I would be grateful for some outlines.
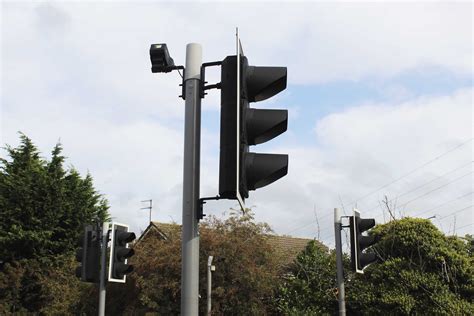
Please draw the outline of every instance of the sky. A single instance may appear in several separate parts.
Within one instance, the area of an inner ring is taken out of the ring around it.
[[[317,238],[329,246],[334,244],[334,208],[339,208],[344,215],[352,215],[352,209],[357,208],[363,218],[375,218],[378,224],[390,220],[384,198],[397,219],[406,216],[428,218],[447,235],[473,233],[473,2],[282,2],[262,1],[258,2],[64,1],[1,1],[1,79],[0,144],[18,146],[20,131],[30,137],[47,160],[54,145],[59,142],[63,145],[68,167],[77,169],[82,175],[92,174],[96,188],[109,202],[113,221],[128,224],[138,234],[145,229],[149,220],[146,200],[153,199],[152,220],[181,223],[182,201],[184,123],[184,101],[179,98],[181,78],[177,72],[152,74],[148,48],[155,43],[166,43],[176,64],[184,66],[187,43],[202,44],[203,62],[219,61],[235,53],[235,31],[238,27],[243,48],[251,66],[287,66],[288,84],[286,90],[266,101],[250,104],[256,108],[289,109],[288,131],[267,143],[250,149],[256,152],[289,154],[289,175],[268,186],[251,192],[246,204],[254,211],[256,220],[268,223],[276,233],[305,238]],[[220,97],[219,90],[211,90],[202,101],[201,156],[201,198],[218,194]],[[223,218],[239,206],[235,200],[207,202],[204,213]],[[220,70],[213,66],[205,75],[210,84],[220,81]]]

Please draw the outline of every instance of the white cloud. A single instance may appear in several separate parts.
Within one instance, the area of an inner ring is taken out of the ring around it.
[[[375,217],[380,223],[385,219],[379,204],[385,194],[397,208],[396,215],[416,215],[457,197],[465,197],[422,215],[426,217],[438,214],[438,218],[465,207],[471,207],[457,214],[457,223],[472,223],[472,196],[464,196],[472,191],[472,105],[473,89],[462,89],[450,96],[434,97],[421,97],[404,103],[391,105],[375,104],[352,107],[342,112],[331,114],[319,120],[316,126],[317,146],[289,149],[290,163],[288,176],[267,188],[254,192],[250,202],[257,205],[258,218],[270,222],[279,233],[288,233],[305,236],[316,236],[316,225],[313,211],[316,207],[323,235],[328,242],[333,242],[332,210],[343,202],[348,213],[356,204],[364,217]],[[453,224],[454,216],[443,219],[440,223],[446,229]],[[273,150],[284,153],[287,149],[282,147]]]
[[[235,51],[234,30],[239,27],[244,49],[252,64],[283,65],[288,67],[290,83],[307,85],[340,80],[362,80],[367,77],[388,77],[425,66],[434,66],[465,76],[472,75],[472,3],[405,3],[401,4],[307,3],[272,5],[268,3],[153,3],[101,2],[2,3],[2,21],[1,144],[18,144],[17,130],[23,131],[35,141],[46,156],[59,137],[71,162],[82,174],[89,170],[96,180],[96,186],[111,201],[112,215],[136,228],[145,226],[149,214],[140,210],[140,200],[154,198],[154,218],[164,221],[181,219],[181,196],[184,104],[178,97],[180,79],[177,74],[151,74],[148,50],[151,43],[166,42],[176,63],[184,63],[185,43],[196,42],[203,44],[203,61],[221,60]],[[270,222],[281,234],[306,224],[306,228],[293,233],[308,236],[314,235],[313,206],[320,212],[321,227],[331,230],[331,209],[339,204],[339,195],[347,203],[395,178],[472,136],[472,90],[462,90],[452,95],[433,98],[420,98],[399,104],[365,104],[319,119],[316,129],[317,146],[300,148],[289,146],[275,151],[290,153],[289,175],[273,185],[253,193],[248,205],[256,205],[257,218]],[[471,143],[391,187],[360,202],[361,209],[370,207],[385,194],[394,196],[423,183],[472,158]],[[203,197],[217,193],[218,137],[203,126],[201,185]],[[413,209],[431,207],[472,187],[466,178],[431,198],[413,202]],[[205,111],[217,111],[219,102],[217,92],[213,91],[202,104]],[[218,213],[235,202],[208,202],[207,208]],[[406,99],[411,95],[402,87],[394,86],[388,92],[397,98]],[[219,71],[209,71],[209,83],[219,82]],[[305,115],[304,106],[297,104],[299,117]],[[413,197],[406,195],[401,203]]]
[[[177,63],[184,63],[184,44],[190,42],[202,42],[204,61],[221,60],[235,51],[234,28],[239,27],[244,49],[251,62],[289,66],[290,82],[303,84],[341,80],[359,80],[369,76],[386,77],[427,65],[442,67],[464,75],[472,74],[472,3],[280,3],[274,6],[267,3],[180,3],[176,4],[156,3],[89,3],[70,3],[6,5],[3,13],[4,25],[16,32],[4,32],[4,43],[16,42],[18,49],[23,51],[20,57],[33,55],[38,41],[49,43],[60,35],[62,43],[77,53],[67,58],[71,65],[87,67],[97,79],[122,87],[125,81],[120,74],[135,78],[134,84],[151,88],[147,50],[150,44],[156,42],[167,42]],[[219,79],[213,75],[212,80]]]

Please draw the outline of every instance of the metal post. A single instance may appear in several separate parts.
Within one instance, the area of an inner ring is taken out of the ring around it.
[[[106,282],[105,278],[106,272],[106,259],[107,253],[108,235],[109,223],[102,223],[102,234],[101,257],[100,280],[99,303],[98,316],[104,316],[105,314],[106,291]]]
[[[182,265],[181,288],[181,315],[186,316],[198,316],[199,267],[199,243],[197,213],[198,211],[200,175],[200,136],[201,114],[200,83],[200,74],[202,63],[202,50],[201,45],[195,43],[187,44],[186,51],[185,82],[185,122],[184,145],[183,188],[182,238]]]
[[[212,264],[213,256],[209,256],[208,258],[207,271],[207,315],[210,316],[211,316],[211,299],[212,279]]]
[[[151,220],[152,206],[152,199],[148,199],[150,200],[144,200],[140,202],[149,202],[149,206],[147,207],[143,207],[140,209],[148,209],[149,211],[149,224],[151,224]]]
[[[336,264],[337,268],[337,279],[338,291],[339,313],[340,316],[346,316],[345,301],[344,276],[342,257],[342,251],[341,234],[342,226],[340,213],[339,209],[335,208],[334,211],[335,235]]]

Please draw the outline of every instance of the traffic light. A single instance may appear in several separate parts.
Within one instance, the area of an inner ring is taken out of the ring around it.
[[[136,237],[134,232],[128,232],[128,226],[122,224],[112,223],[111,234],[111,243],[109,267],[109,273],[108,277],[109,281],[125,283],[127,274],[133,271],[133,266],[128,264],[127,263],[129,258],[134,255],[134,250],[128,247],[128,243],[132,242]]]
[[[352,268],[355,272],[359,273],[363,273],[363,269],[370,264],[377,260],[376,254],[363,252],[367,248],[375,244],[377,240],[376,240],[375,236],[368,236],[361,234],[375,226],[375,219],[364,219],[360,218],[360,213],[356,210],[354,210],[354,215],[350,219],[351,248],[351,262]]]
[[[287,67],[271,67],[249,66],[246,56],[235,55],[237,56],[228,56],[222,61],[221,76],[221,103],[219,193],[221,198],[236,199],[243,205],[244,199],[249,197],[249,191],[263,187],[279,179],[287,174],[288,168],[288,154],[264,154],[250,152],[249,146],[266,142],[286,131],[288,114],[287,110],[265,109],[258,109],[250,108],[249,103],[261,101],[269,98],[284,90],[287,82]]]
[[[98,229],[90,225],[86,225],[84,229],[84,233],[80,237],[78,241],[80,247],[76,251],[76,260],[81,263],[76,269],[76,276],[85,282],[98,283],[100,278],[100,235]]]

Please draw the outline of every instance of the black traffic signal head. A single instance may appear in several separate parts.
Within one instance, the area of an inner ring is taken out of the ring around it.
[[[96,226],[87,225],[84,229],[84,233],[82,233],[78,242],[79,247],[76,251],[76,260],[81,263],[76,269],[75,273],[78,278],[85,282],[98,283],[100,278],[100,233]]]
[[[221,197],[231,199],[238,199],[241,204],[249,195],[249,190],[255,190],[271,183],[286,175],[288,170],[288,155],[274,154],[262,154],[250,152],[249,146],[264,143],[287,131],[288,114],[286,110],[255,109],[249,107],[249,102],[258,102],[272,97],[286,88],[287,76],[286,67],[263,67],[249,66],[246,57],[240,56],[238,65],[237,56],[227,56],[222,63],[221,82],[221,117],[219,191]]]
[[[376,261],[377,257],[375,253],[369,253],[363,252],[365,249],[375,244],[377,241],[376,237],[372,235],[364,235],[362,234],[375,226],[375,219],[364,219],[360,218],[360,213],[356,210],[354,210],[354,215],[350,219],[351,247],[351,265],[353,270],[358,273],[363,273],[363,269],[370,264]]]
[[[111,239],[112,243],[111,244],[110,256],[109,269],[109,281],[125,283],[127,274],[133,271],[133,266],[127,263],[128,259],[134,255],[134,250],[128,247],[128,243],[129,243],[136,239],[136,235],[132,232],[128,232],[128,226],[120,224],[114,223],[113,222],[111,230],[112,232]]]

